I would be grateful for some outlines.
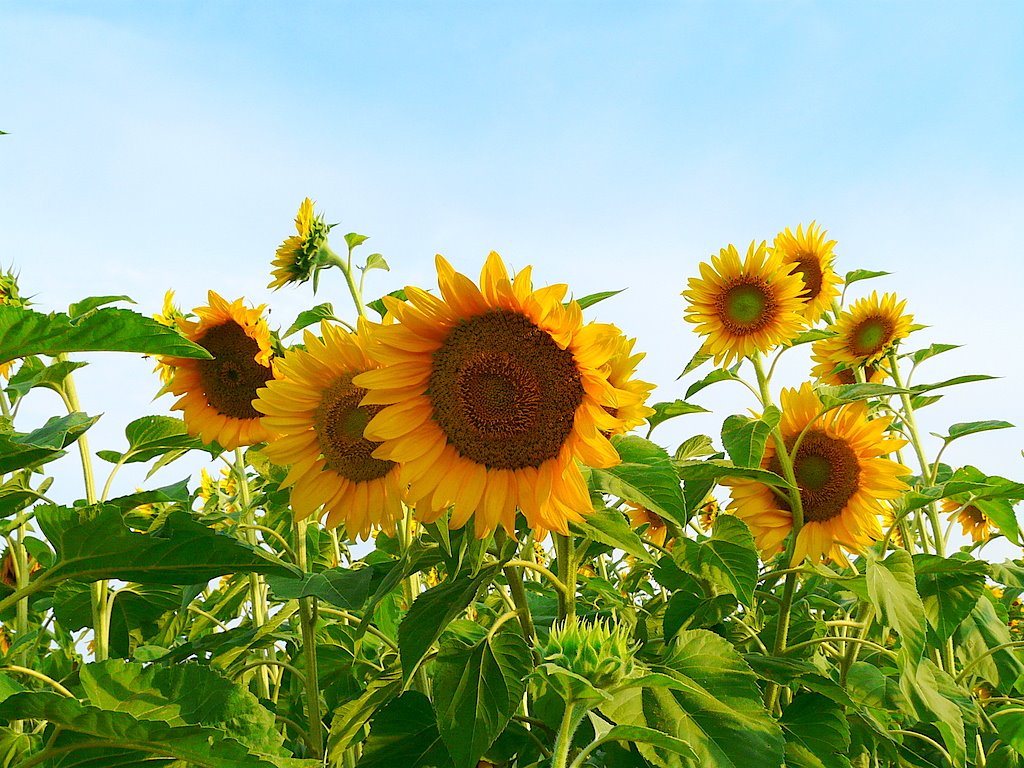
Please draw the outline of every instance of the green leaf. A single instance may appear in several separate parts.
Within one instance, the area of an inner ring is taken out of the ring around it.
[[[90,297],[81,300],[70,305],[68,315],[72,320],[76,320],[94,310],[109,304],[120,302],[126,302],[132,304],[137,304],[134,300],[127,296],[123,295],[104,296]]]
[[[386,315],[387,311],[383,298],[380,298],[367,303],[367,307],[374,309],[382,318]],[[403,302],[407,300],[407,299],[404,289],[399,289],[386,294]]]
[[[67,579],[87,582],[106,579],[165,584],[194,584],[227,574],[255,572],[269,574],[298,575],[299,571],[265,552],[225,534],[221,534],[197,523],[185,511],[173,510],[161,529],[151,534],[137,533],[126,527],[117,506],[104,505],[95,507],[73,508],[46,506],[38,508],[37,521],[57,554],[57,562],[41,576],[51,582]]]
[[[434,709],[437,715],[437,727],[456,768],[475,768],[479,760],[506,726],[520,704],[525,687],[525,680],[533,668],[531,651],[516,629],[507,626],[473,645],[456,638],[443,643],[433,669]]]
[[[740,467],[759,467],[764,451],[766,442],[773,429],[777,426],[781,418],[781,412],[773,406],[768,406],[761,418],[752,418],[740,415],[727,416],[722,428],[722,442],[734,464]]]
[[[716,369],[711,372],[701,380],[690,385],[685,394],[685,399],[689,400],[693,395],[711,385],[723,381],[740,381],[740,377],[736,373],[738,366],[728,369]]]
[[[675,462],[676,471],[680,478],[686,481],[709,481],[716,482],[723,478],[743,478],[755,480],[766,485],[783,489],[792,489],[784,478],[768,470],[749,467],[738,467],[730,461],[715,459],[708,459],[701,461],[687,461]]]
[[[820,694],[811,693],[798,696],[786,707],[780,722],[786,738],[786,765],[790,768],[851,768],[847,755],[850,745],[850,729],[842,707]]]
[[[687,520],[686,508],[678,476],[667,453],[660,447],[642,438],[635,436],[616,436],[611,440],[622,460],[620,464],[606,469],[592,468],[593,481],[599,489],[626,501],[634,502],[683,527]]]
[[[585,309],[595,304],[619,294],[626,289],[619,289],[619,290],[599,292],[585,296],[575,300],[581,309]]]
[[[656,729],[633,725],[616,725],[609,730],[607,734],[601,737],[601,742],[622,741],[629,743],[637,743],[648,744],[657,748],[683,757],[684,764],[696,768],[701,765],[698,756],[686,741],[670,736]]]
[[[327,320],[331,321],[336,320],[332,304],[328,302],[320,304],[308,310],[300,312],[295,320],[282,335],[281,338],[286,338],[299,331],[311,325],[316,324],[323,320]]]
[[[942,641],[948,639],[960,624],[971,612],[983,591],[988,569],[986,563],[971,559],[944,558],[929,554],[915,554],[913,559],[917,588],[920,595],[927,620]]]
[[[373,269],[380,269],[384,271],[390,271],[389,265],[380,253],[373,253],[368,256],[364,266],[362,268],[364,272]]]
[[[687,364],[682,372],[677,378],[677,380],[682,378],[705,363],[713,358],[714,355],[704,352],[702,347],[693,356]]]
[[[911,358],[915,364],[919,364],[925,360],[938,355],[961,347],[961,345],[941,344],[932,344],[924,349],[918,350],[911,354]]]
[[[709,436],[705,435],[696,435],[689,438],[679,445],[673,457],[675,461],[682,462],[697,457],[709,456],[717,453]]]
[[[818,387],[817,392],[824,407],[828,409],[833,409],[845,404],[895,395],[909,393],[913,390],[903,389],[889,385],[874,383],[857,383],[841,385],[830,385]]]
[[[25,308],[2,305],[0,309],[0,362],[31,355],[45,354],[52,357],[63,353],[91,351],[118,351],[165,355],[189,358],[210,359],[210,355],[205,349],[181,336],[178,332],[150,318],[129,310],[113,308],[103,308],[75,320],[64,314],[54,313],[46,315]]]
[[[360,695],[338,707],[333,716],[327,743],[329,756],[333,764],[341,764],[345,752],[351,745],[360,741],[363,728],[377,710],[400,693],[402,688],[400,674],[396,671],[393,675],[389,672],[371,679]]]
[[[890,272],[882,271],[874,271],[862,269],[856,269],[847,272],[844,278],[845,285],[848,287],[852,283],[884,276],[891,274]]]
[[[1018,753],[1024,755],[1024,713],[1019,706],[1005,706],[989,714],[990,719],[995,725],[1000,738]]]
[[[7,392],[12,401],[16,401],[35,388],[46,388],[58,391],[69,374],[78,369],[87,366],[87,363],[64,360],[53,362],[47,365],[37,357],[32,356],[25,358],[18,370],[11,378],[7,386]]]
[[[87,749],[117,749],[116,755],[122,759],[134,753],[138,756],[135,762],[120,765],[140,765],[152,756],[173,757],[200,768],[315,768],[321,764],[316,760],[300,760],[279,756],[262,756],[253,752],[219,728],[197,725],[173,725],[165,721],[141,720],[126,712],[109,711],[49,692],[27,692],[11,696],[0,704],[0,720],[30,719],[48,721],[64,730],[52,746],[60,747],[83,743],[83,757],[91,754]],[[111,766],[115,764],[108,760],[97,765]]]
[[[670,598],[666,606],[663,619],[663,637],[667,641],[682,629],[696,629],[713,627],[735,612],[737,603],[735,598],[730,593],[707,598],[684,591],[676,591]]]
[[[345,234],[344,238],[350,251],[365,242],[370,237],[352,232]]]
[[[655,412],[646,418],[650,426],[650,430],[670,419],[683,415],[695,413],[708,413],[707,409],[697,405],[689,403],[680,399],[669,402],[657,403],[653,405]]]
[[[1000,420],[988,420],[986,421],[981,421],[962,423],[957,423],[950,426],[949,430],[949,434],[945,436],[933,433],[937,437],[948,443],[954,440],[967,435],[988,431],[1010,428],[1015,426],[1008,422]]]
[[[869,597],[883,623],[899,633],[902,643],[902,650],[909,664],[914,664],[922,657],[925,638],[925,615],[923,603],[917,590],[913,560],[908,552],[902,549],[893,551],[885,560],[868,559],[866,579]]]
[[[222,450],[217,446],[204,444],[199,438],[189,435],[184,421],[173,417],[156,415],[142,417],[133,421],[126,426],[125,433],[129,446],[128,450],[123,453],[108,451],[102,451],[97,454],[105,460],[114,463],[120,462],[125,464],[146,462],[173,451],[204,450],[214,456],[218,455]]]
[[[753,605],[753,593],[757,578],[758,556],[750,530],[744,521],[732,515],[720,515],[715,519],[712,537],[688,548],[681,548],[673,555],[680,567],[698,576],[709,580],[736,596],[739,601],[748,606]]]
[[[118,497],[108,500],[105,504],[116,507],[123,513],[128,512],[142,505],[158,503],[167,503],[188,504],[190,497],[190,492],[188,486],[189,480],[187,478],[173,484],[148,491],[140,491],[129,495]]]
[[[363,754],[356,768],[395,768],[399,766],[439,768],[454,768],[438,730],[438,726],[429,699],[419,691],[407,691],[378,712],[373,721],[369,738],[365,743]]]
[[[73,443],[100,419],[80,412],[75,412],[66,416],[50,418],[43,426],[29,433],[16,433],[0,434],[0,475],[22,469],[35,468],[63,456],[65,448]]]
[[[924,658],[918,667],[905,666],[900,681],[900,687],[922,722],[932,723],[938,731],[947,750],[950,754],[954,768],[963,768],[966,764],[966,740],[963,716],[957,704],[945,695],[946,689],[955,688],[955,683],[928,658]]]
[[[962,622],[955,635],[958,649],[964,663],[973,659],[980,660],[971,666],[971,674],[989,681],[993,686],[1008,692],[1013,688],[1024,673],[1024,665],[1015,649],[1003,648],[993,653],[991,651],[1012,641],[1007,624],[1005,610],[1000,606],[1000,616],[992,601],[984,594],[976,603],[969,616]]]
[[[584,537],[595,540],[621,550],[643,561],[654,563],[653,558],[638,535],[629,525],[622,512],[607,508],[603,508],[586,515],[582,521],[571,523],[571,528]]]
[[[398,641],[404,680],[409,681],[422,659],[447,625],[472,603],[481,589],[492,581],[501,568],[498,563],[481,569],[476,576],[457,576],[421,593],[415,600],[399,626]]]
[[[274,596],[281,600],[288,600],[314,596],[327,603],[346,610],[360,610],[369,596],[375,573],[373,566],[355,569],[335,568],[312,574],[307,574],[301,579],[272,576],[268,577],[267,581]]]
[[[914,385],[910,390],[916,394],[927,392],[942,388],[968,383],[991,380],[998,378],[994,376],[981,374],[972,374],[956,377],[933,384],[919,385]]]
[[[627,690],[599,709],[615,723],[651,728],[688,743],[698,757],[695,765],[710,768],[778,768],[783,762],[783,739],[781,730],[763,706],[761,691],[750,668],[726,640],[706,630],[687,630],[680,633],[668,650],[664,660],[653,669],[672,678],[679,684],[677,688],[649,687]],[[644,757],[658,764],[659,751],[638,743],[637,748]]]

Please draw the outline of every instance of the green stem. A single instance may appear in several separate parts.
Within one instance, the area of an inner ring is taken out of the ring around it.
[[[252,505],[251,492],[248,482],[244,454],[241,448],[236,448],[234,452],[234,461],[231,467],[236,479],[242,512],[242,518],[246,526],[243,530],[247,542],[254,547],[258,546],[256,531],[255,511]],[[257,630],[266,623],[268,608],[260,574],[250,572],[247,576],[251,600],[253,624]],[[270,697],[270,685],[268,669],[262,665],[257,672],[257,685],[260,697],[267,701]],[[265,651],[261,649],[257,651],[257,656],[262,659],[266,658]]]
[[[509,561],[506,565],[531,570],[544,576],[559,593],[566,594],[568,590],[565,583],[560,579],[554,573],[544,566],[532,561],[519,559],[514,559]]]
[[[66,697],[71,698],[76,698],[69,690],[59,683],[41,672],[27,667],[16,665],[7,665],[0,667],[0,671],[7,672],[12,672],[32,677],[45,683]]]
[[[305,687],[307,698],[307,716],[313,756],[319,759],[323,754],[323,728],[320,704],[315,631],[316,597],[300,598],[300,620],[303,637],[303,652],[306,664]],[[306,541],[306,528],[308,524],[304,521],[295,521],[295,528],[297,543],[297,551],[300,569],[308,573],[309,569]]]
[[[576,611],[576,591],[577,577],[573,536],[570,532],[568,535],[553,534],[558,563],[559,579],[564,587],[564,592],[559,592],[559,618],[563,623],[569,619],[575,617]]]
[[[344,276],[357,312],[360,317],[365,317],[365,307],[362,298],[360,289],[356,284],[353,277],[351,265],[351,248],[349,251],[349,256],[347,260],[343,259],[332,250],[328,248],[328,262],[337,266],[342,272]]]
[[[565,712],[556,737],[553,753],[551,768],[566,768],[573,737],[588,709],[575,702],[571,701],[566,704]]]
[[[522,573],[518,567],[507,565],[502,569],[508,583],[511,596],[517,612],[522,631],[527,643],[532,647],[536,645],[536,632],[522,579]]]

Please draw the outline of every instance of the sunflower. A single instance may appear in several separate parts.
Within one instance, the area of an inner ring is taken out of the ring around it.
[[[698,522],[700,527],[703,531],[708,532],[712,530],[714,523],[720,513],[720,505],[714,497],[709,495],[699,508],[699,515]]]
[[[631,527],[637,529],[644,525],[648,526],[645,535],[650,541],[660,547],[665,547],[668,530],[664,520],[656,513],[638,504],[631,502],[625,502],[625,511],[629,519]]]
[[[167,290],[164,297],[162,313],[154,314],[153,318],[162,325],[170,327],[176,327],[179,321],[188,319],[174,302],[174,290]],[[169,384],[174,374],[174,367],[158,358],[158,362],[154,370],[158,374],[165,385]]]
[[[452,505],[451,526],[458,529],[475,513],[475,535],[483,537],[500,525],[513,533],[517,506],[539,537],[550,529],[567,535],[569,522],[592,510],[589,493],[576,459],[595,467],[610,467],[621,461],[605,434],[622,429],[622,420],[608,411],[617,406],[616,389],[608,382],[609,365],[620,345],[620,333],[613,325],[583,324],[581,308],[575,301],[562,304],[568,286],[554,285],[533,291],[529,266],[511,280],[500,257],[492,252],[483,267],[480,288],[439,255],[436,259],[441,299],[413,286],[405,288],[409,304],[385,296],[386,305],[398,323],[373,327],[374,346],[370,353],[382,362],[383,368],[357,376],[354,382],[370,391],[363,404],[387,406],[367,425],[366,438],[383,442],[373,456],[404,463],[403,478],[411,484],[410,497],[420,518],[429,523]]]
[[[832,327],[836,335],[815,342],[812,348],[816,360],[832,362],[834,367],[839,364],[850,366],[874,366],[882,360],[892,347],[908,335],[911,330],[913,316],[903,314],[907,300],[897,302],[895,294],[885,293],[880,300],[876,291],[870,296],[856,301],[848,310],[841,313]]]
[[[165,389],[180,397],[171,410],[181,410],[189,433],[200,436],[207,443],[216,442],[228,450],[264,441],[271,437],[260,421],[260,415],[252,406],[257,390],[272,378],[270,334],[262,314],[264,306],[246,310],[240,298],[230,303],[211,290],[208,295],[209,305],[194,309],[197,321],[177,318],[176,323],[186,337],[203,347],[212,355],[211,361],[171,357],[160,357],[161,364],[174,368],[173,377]]]
[[[806,557],[816,562],[826,558],[847,563],[843,548],[856,551],[882,536],[878,518],[887,509],[884,500],[896,498],[908,487],[900,478],[912,474],[907,467],[883,457],[906,444],[905,440],[886,436],[892,417],[869,419],[867,406],[863,402],[845,405],[821,415],[822,403],[808,382],[799,389],[783,389],[781,399],[783,415],[779,427],[788,452],[801,440],[792,461],[802,504],[804,523],[797,536],[792,562],[799,565]],[[751,480],[736,478],[724,482],[732,487],[729,510],[748,523],[764,558],[778,552],[794,524],[789,503],[775,494],[769,486]],[[773,441],[768,442],[761,467],[782,474]]]
[[[332,528],[343,522],[349,535],[367,539],[374,527],[392,533],[403,512],[398,464],[371,456],[379,444],[362,436],[367,422],[383,409],[378,405],[359,405],[367,391],[352,382],[356,375],[377,367],[366,354],[365,335],[354,334],[325,322],[321,324],[322,340],[307,330],[304,335],[305,349],[292,349],[279,364],[279,377],[260,390],[254,407],[266,416],[262,419],[267,429],[280,435],[263,450],[272,463],[292,466],[283,484],[291,489],[291,506],[297,518],[304,518],[323,508],[327,515],[326,525]]]
[[[655,385],[633,378],[638,363],[645,357],[645,353],[631,354],[636,340],[622,335],[619,339],[616,351],[608,366],[608,379],[615,391],[615,406],[605,408],[622,423],[608,434],[619,434],[627,432],[642,424],[649,415],[656,412],[645,404]]]
[[[891,531],[889,540],[894,548],[906,548],[893,505],[885,505],[880,515],[880,520],[883,532],[883,534]]]
[[[820,382],[827,385],[842,385],[853,384],[857,382],[854,368],[844,361],[834,359],[830,357],[830,348],[824,344],[831,339],[820,339],[812,343],[811,359],[815,364],[811,370],[811,375]],[[884,359],[861,367],[866,381],[872,383],[883,383],[888,377]]]
[[[17,281],[17,277],[12,271],[0,272],[0,305],[16,307],[26,307],[30,303],[21,297]],[[0,377],[8,379],[15,364],[16,360],[10,360],[0,364]]]
[[[788,228],[776,236],[772,250],[781,256],[783,264],[795,264],[794,273],[800,276],[804,286],[801,297],[807,302],[802,314],[811,326],[817,322],[839,294],[838,286],[843,282],[833,269],[835,240],[826,240],[826,231],[822,230],[812,221],[805,231],[799,224],[795,234]]]
[[[696,330],[699,335],[708,337],[703,346],[704,351],[713,355],[715,364],[728,366],[734,361],[791,340],[805,324],[802,314],[806,305],[803,295],[805,288],[799,273],[791,272],[792,266],[783,266],[781,254],[767,252],[764,242],[758,246],[752,243],[743,262],[735,247],[730,245],[711,258],[711,264],[700,263],[701,278],[689,278],[689,289],[681,294],[690,302],[685,319],[697,325]]]
[[[974,543],[985,541],[990,538],[992,531],[991,519],[977,506],[973,504],[959,502],[952,499],[943,499],[940,503],[941,511],[949,514],[949,520],[955,519],[960,523],[963,535],[969,536]]]
[[[272,280],[267,287],[275,290],[291,283],[301,283],[308,280],[319,265],[321,250],[326,246],[328,233],[332,225],[327,225],[322,215],[315,215],[312,202],[307,196],[300,206],[294,222],[298,234],[286,238],[278,248],[272,264]]]

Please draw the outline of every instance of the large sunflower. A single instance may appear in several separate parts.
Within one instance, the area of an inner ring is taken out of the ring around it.
[[[801,297],[807,302],[803,310],[803,315],[810,325],[816,323],[839,294],[838,286],[843,282],[833,269],[835,240],[826,240],[826,231],[822,230],[812,221],[805,231],[799,224],[795,234],[788,228],[776,236],[772,250],[781,256],[783,264],[794,264],[794,273],[801,277],[804,287]]]
[[[292,487],[290,503],[297,518],[304,518],[322,508],[327,514],[326,523],[330,528],[344,522],[348,535],[366,539],[375,526],[391,532],[403,513],[398,464],[371,456],[380,443],[364,439],[363,432],[368,421],[384,408],[379,405],[359,405],[367,390],[353,384],[353,376],[377,367],[365,354],[365,338],[326,323],[321,323],[322,340],[307,330],[304,335],[305,349],[291,349],[278,365],[278,377],[261,390],[254,407],[264,414],[264,426],[279,436],[263,450],[273,463],[292,466],[283,485]]]
[[[331,226],[327,225],[322,215],[315,215],[312,202],[307,196],[300,205],[295,221],[297,234],[286,238],[278,248],[272,264],[272,280],[267,287],[276,290],[290,283],[301,283],[309,280],[318,265],[321,249],[327,244],[327,236]]]
[[[816,562],[826,558],[846,563],[843,549],[858,551],[883,535],[877,518],[886,512],[885,500],[896,498],[908,487],[900,478],[911,474],[909,468],[884,457],[904,445],[907,441],[887,436],[891,417],[869,419],[865,403],[846,404],[821,416],[822,403],[808,382],[799,389],[784,389],[781,394],[782,416],[780,428],[787,451],[791,452],[799,437],[800,442],[792,462],[802,504],[804,523],[796,538],[792,562],[797,564],[808,558]],[[764,558],[778,552],[793,525],[791,506],[768,486],[751,480],[729,479],[732,498],[728,509],[748,523]],[[763,468],[782,474],[773,441],[769,441],[762,462]]]
[[[529,266],[511,280],[500,257],[492,252],[483,267],[480,288],[439,255],[436,260],[441,299],[411,285],[405,289],[409,304],[385,298],[398,324],[374,326],[372,354],[384,367],[357,376],[353,382],[370,390],[363,404],[387,406],[367,426],[365,437],[382,442],[374,457],[401,462],[419,518],[430,522],[452,505],[451,527],[462,527],[475,512],[475,533],[482,538],[499,525],[513,532],[517,506],[534,529],[568,532],[568,523],[593,509],[577,460],[595,467],[609,467],[621,461],[605,435],[621,428],[622,421],[608,411],[616,406],[616,392],[608,380],[609,364],[619,345],[620,334],[613,325],[584,324],[578,303],[562,304],[568,286],[554,285],[533,291]]]
[[[212,290],[208,292],[209,305],[195,309],[196,322],[179,316],[175,321],[187,338],[205,348],[212,356],[211,361],[162,356],[161,363],[174,369],[174,374],[165,389],[180,397],[171,410],[181,410],[189,433],[200,436],[205,442],[216,442],[228,450],[268,440],[270,435],[260,421],[260,415],[252,406],[257,390],[272,378],[270,336],[266,321],[262,316],[263,306],[247,310],[241,298],[229,303]]]
[[[647,417],[656,411],[645,404],[655,385],[632,378],[640,361],[645,357],[645,353],[632,354],[635,340],[622,335],[619,339],[615,353],[608,365],[608,379],[614,390],[615,406],[607,408],[621,423],[608,434],[619,434],[627,432],[644,423]]]
[[[945,499],[940,502],[940,508],[943,513],[948,513],[950,520],[955,520],[960,523],[963,535],[969,536],[974,543],[985,541],[991,537],[992,531],[991,521],[981,508],[973,504],[956,501],[952,499]]]
[[[697,325],[696,330],[699,335],[707,337],[703,349],[713,355],[715,364],[728,366],[734,361],[791,340],[805,324],[802,315],[806,302],[802,296],[806,288],[798,272],[790,272],[792,265],[782,265],[781,255],[767,252],[764,242],[757,246],[752,242],[742,263],[735,247],[730,245],[711,258],[711,264],[700,263],[701,278],[689,278],[689,289],[682,294],[690,303],[684,319]]]
[[[876,291],[871,296],[860,299],[851,305],[850,309],[841,313],[832,327],[835,335],[815,342],[813,349],[816,359],[832,362],[834,367],[840,363],[850,366],[871,366],[882,360],[892,347],[908,335],[911,329],[913,316],[903,314],[907,300],[897,302],[895,294],[885,293],[880,300]]]

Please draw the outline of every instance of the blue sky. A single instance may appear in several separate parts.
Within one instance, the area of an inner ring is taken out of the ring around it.
[[[431,286],[436,251],[473,275],[492,248],[517,267],[532,262],[538,282],[568,282],[576,294],[629,288],[590,313],[639,337],[644,377],[659,384],[658,400],[681,398],[687,383],[674,380],[697,346],[679,295],[700,261],[730,242],[742,246],[816,218],[838,242],[839,269],[869,268],[895,273],[862,288],[897,291],[926,329],[916,341],[966,344],[921,373],[920,382],[976,371],[1005,378],[952,393],[920,415],[925,431],[943,432],[951,422],[999,417],[1023,425],[1021,349],[1024,221],[1024,5],[1017,3],[619,3],[605,2],[487,3],[0,2],[0,129],[12,134],[0,138],[0,264],[14,264],[40,308],[59,309],[86,295],[128,293],[145,312],[156,311],[168,287],[189,307],[203,303],[207,288],[272,304],[272,322],[283,326],[313,300],[305,289],[266,292],[268,264],[306,194],[344,231],[364,232],[392,264],[392,273],[375,273],[368,292],[374,296],[408,283]],[[95,448],[117,448],[124,423],[148,410],[157,385],[146,361],[105,355],[79,377],[86,410],[107,413],[92,437]],[[946,458],[1021,479],[1020,429],[979,435],[951,448]],[[728,383],[697,397],[716,417],[688,417],[658,431],[669,448],[696,431],[717,434],[722,419],[753,404]],[[316,300],[346,306],[343,285],[328,281]],[[797,385],[807,369],[796,359],[780,383]],[[42,396],[21,427],[54,406]],[[173,467],[157,478],[179,479]],[[102,390],[117,381],[115,399]]]

